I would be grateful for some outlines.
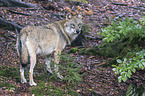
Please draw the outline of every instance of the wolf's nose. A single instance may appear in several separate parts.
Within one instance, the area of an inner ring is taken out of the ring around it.
[[[77,30],[76,30],[77,34],[81,31]]]

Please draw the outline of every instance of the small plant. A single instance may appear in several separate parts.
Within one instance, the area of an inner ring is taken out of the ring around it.
[[[103,29],[101,34],[104,38],[103,40],[104,44],[112,44],[120,42],[124,43],[124,45],[122,47],[123,50],[121,50],[120,55],[120,57],[123,57],[123,60],[119,59],[117,59],[117,63],[120,65],[111,65],[116,68],[113,68],[113,70],[116,74],[120,74],[120,77],[119,75],[118,80],[120,83],[123,79],[124,82],[129,78],[131,77],[133,71],[135,73],[137,68],[139,68],[144,69],[145,67],[145,58],[144,60],[145,54],[145,49],[142,48],[139,44],[139,43],[143,42],[143,40],[145,37],[145,17],[144,17],[138,21],[134,20],[133,18],[129,18],[129,20],[126,16],[125,20],[124,20],[117,22],[113,22],[112,25],[109,26]],[[122,55],[124,56],[121,56]]]
[[[82,31],[86,34],[90,34],[88,32],[92,31],[91,30],[91,26],[90,28],[89,24],[85,23],[87,24],[83,24],[82,29]]]
[[[62,76],[63,74],[63,79],[61,80],[67,81],[69,83],[76,83],[80,81],[81,81],[83,74],[79,74],[79,73],[81,70],[83,65],[78,63],[77,62],[76,57],[72,55],[68,55],[64,54],[62,55],[60,55],[61,60],[60,63],[59,65],[58,63],[59,69],[59,71]],[[55,78],[56,76],[56,74],[54,74],[51,76]],[[52,67],[54,67],[53,65]]]

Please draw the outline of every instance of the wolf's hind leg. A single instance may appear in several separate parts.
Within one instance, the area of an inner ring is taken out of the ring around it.
[[[49,71],[51,74],[52,72],[50,65],[50,62],[48,56],[47,56],[45,60],[46,67],[47,71]]]
[[[36,62],[36,55],[32,54],[34,55],[29,56],[31,57],[30,60],[31,63],[30,64],[29,77],[30,81],[29,82],[30,86],[34,86],[38,85],[34,82],[33,77],[33,70],[35,66]]]
[[[20,66],[20,71],[21,79],[21,83],[27,83],[27,81],[24,76],[24,66],[23,68],[21,64]]]
[[[35,66],[36,62],[36,47],[35,43],[31,42],[28,40],[30,42],[26,42],[27,48],[29,53],[30,59],[30,64],[29,77],[29,82],[30,86],[35,86],[38,85],[34,82],[33,77],[33,70]]]

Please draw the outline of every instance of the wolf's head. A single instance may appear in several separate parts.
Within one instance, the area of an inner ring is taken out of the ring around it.
[[[82,26],[82,17],[81,13],[76,16],[71,17],[70,15],[67,15],[66,20],[68,21],[64,24],[65,30],[67,33],[72,39],[73,40],[80,34]]]

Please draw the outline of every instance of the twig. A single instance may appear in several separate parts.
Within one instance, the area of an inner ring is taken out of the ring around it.
[[[92,74],[97,75],[98,75],[98,73],[94,73],[94,72],[83,69],[82,71],[85,71]]]
[[[32,16],[29,14],[22,13],[20,12],[16,12],[12,10],[7,10],[10,12],[16,14],[27,16]]]
[[[111,4],[123,6],[127,6],[127,4],[115,2],[111,2],[113,3]]]
[[[107,61],[105,62],[103,62],[99,64],[95,65],[97,67],[103,65],[107,63]]]
[[[145,10],[144,6],[133,6],[135,7],[130,6],[128,7],[131,8],[143,11],[145,11]],[[112,4],[116,5],[125,6],[129,6],[127,4],[122,3],[112,2]]]
[[[8,49],[9,45],[13,43],[12,41],[11,43],[10,43],[6,45],[5,46],[4,50],[2,51],[0,55],[2,54]]]

